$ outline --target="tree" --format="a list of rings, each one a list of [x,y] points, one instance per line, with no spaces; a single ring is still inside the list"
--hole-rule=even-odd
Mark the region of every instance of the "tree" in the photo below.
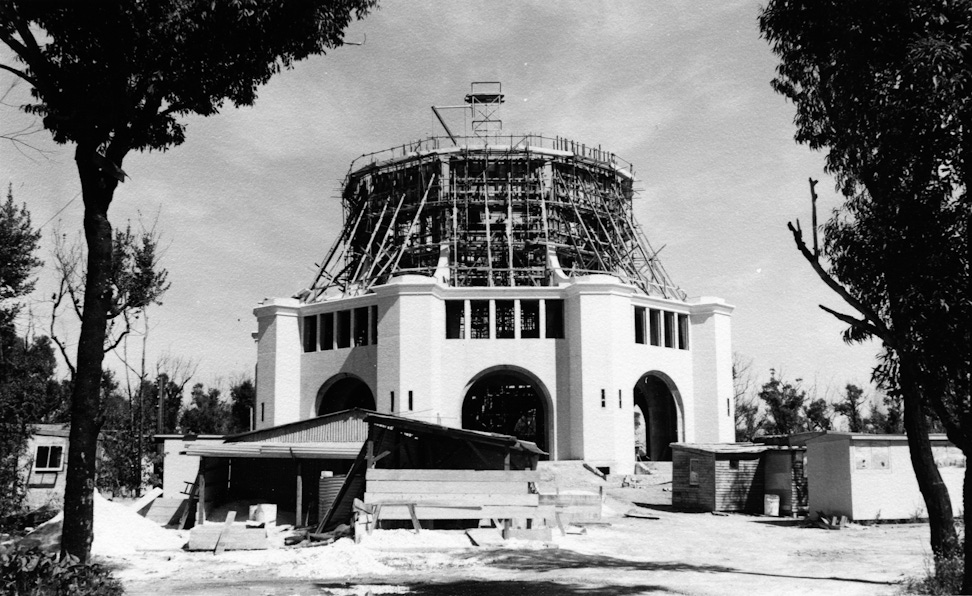
[[[771,376],[769,381],[762,386],[758,394],[759,398],[766,404],[772,424],[768,424],[768,430],[773,434],[787,435],[803,430],[806,420],[803,409],[806,398],[806,391],[800,388],[801,379],[797,379],[795,385],[785,381],[782,376],[777,377],[775,369],[770,369]]]
[[[30,215],[24,204],[18,209],[13,200],[12,185],[8,185],[7,201],[0,203],[0,329],[12,324],[21,308],[18,299],[30,293],[33,289],[35,281],[31,277],[34,270],[43,263],[35,256],[41,236],[40,231],[32,228]]]
[[[823,398],[818,398],[811,401],[803,407],[803,412],[806,429],[808,431],[825,431],[830,430],[832,426],[831,413],[832,409],[829,403]]]
[[[197,383],[192,387],[190,407],[185,410],[180,419],[180,425],[184,433],[197,434],[226,434],[229,424],[229,406],[220,399],[220,390],[216,388],[210,388],[207,392],[202,383]]]
[[[766,423],[766,417],[759,407],[759,400],[754,390],[756,382],[752,369],[752,360],[746,360],[738,353],[733,353],[732,369],[735,410],[735,440],[741,442],[751,441],[763,428]]]
[[[842,400],[834,405],[834,410],[837,414],[842,415],[848,420],[848,431],[856,433],[865,432],[865,420],[861,411],[861,407],[864,401],[863,390],[854,384],[848,383],[845,388],[845,393]]]
[[[122,164],[129,151],[164,150],[185,141],[185,125],[178,119],[191,114],[214,115],[227,101],[236,106],[253,105],[258,87],[283,67],[341,45],[343,32],[353,17],[362,18],[375,6],[377,0],[338,0],[322,3],[291,0],[195,2],[185,0],[125,1],[110,3],[45,3],[22,0],[1,0],[0,5],[0,39],[17,55],[21,68],[0,64],[0,68],[29,83],[35,102],[24,109],[40,116],[57,143],[73,143],[85,210],[83,227],[88,251],[83,316],[77,354],[62,543],[62,551],[88,561],[92,536],[94,465],[101,404],[99,391],[107,323],[113,305],[109,282],[112,265],[112,231],[107,212],[118,184],[126,179]]]
[[[232,433],[239,433],[251,430],[251,422],[255,403],[256,391],[252,380],[248,378],[241,378],[232,385],[230,389],[231,402],[230,411],[231,416],[227,432]]]
[[[13,200],[12,187],[8,186],[7,200],[0,204],[0,520],[19,511],[25,494],[24,476],[19,464],[26,447],[31,424],[43,421],[56,409],[59,401],[58,385],[53,379],[55,363],[49,340],[45,337],[35,338],[22,337],[17,334],[14,321],[22,306],[19,300],[34,288],[33,272],[42,262],[35,256],[40,240],[40,232],[32,227],[30,215],[24,204],[18,209]]]
[[[949,498],[932,456],[925,413],[930,408],[944,425],[949,437],[968,456],[972,451],[972,403],[970,399],[970,348],[969,227],[972,211],[968,193],[972,179],[972,42],[972,1],[930,2],[843,3],[836,0],[771,0],[759,17],[759,27],[780,60],[773,87],[796,105],[796,141],[826,152],[826,170],[833,174],[846,201],[826,225],[822,252],[813,228],[813,250],[805,244],[799,224],[790,226],[796,245],[821,279],[856,312],[852,315],[821,307],[848,325],[843,339],[852,342],[875,338],[882,343],[882,353],[873,378],[886,392],[902,399],[904,428],[908,436],[912,462],[930,519],[932,549],[937,562],[952,556],[958,545]],[[965,569],[972,570],[972,541],[966,541]],[[964,578],[963,593],[972,593],[971,572]],[[972,477],[966,474],[965,495],[972,495]],[[972,523],[972,506],[965,506],[966,523]]]

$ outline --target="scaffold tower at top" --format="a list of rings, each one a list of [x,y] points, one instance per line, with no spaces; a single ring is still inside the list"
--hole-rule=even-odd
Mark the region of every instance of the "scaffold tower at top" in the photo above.
[[[504,134],[497,113],[504,99],[500,83],[473,83],[464,106],[432,107],[446,134],[361,156],[353,161],[343,184],[344,227],[319,268],[309,291],[302,292],[304,302],[319,301],[330,295],[358,296],[400,274],[428,275],[449,286],[552,286],[582,275],[610,274],[650,295],[683,300],[685,295],[670,279],[633,216],[634,174],[632,165],[598,146],[584,145],[562,137]],[[468,109],[473,126],[473,136],[454,136],[439,111],[451,108]]]

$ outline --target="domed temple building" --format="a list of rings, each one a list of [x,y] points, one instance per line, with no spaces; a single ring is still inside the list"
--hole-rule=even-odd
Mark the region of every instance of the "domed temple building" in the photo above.
[[[535,443],[554,460],[580,459],[618,473],[631,473],[636,457],[670,461],[672,442],[726,442],[734,439],[730,306],[719,298],[689,298],[670,279],[633,216],[634,167],[609,151],[558,137],[499,134],[491,117],[504,98],[497,84],[474,84],[466,100],[475,134],[455,137],[437,109],[446,134],[358,157],[352,164],[343,186],[344,227],[310,286],[292,298],[268,300],[256,308],[258,346],[256,428],[266,428],[358,406],[449,426],[509,434]]]

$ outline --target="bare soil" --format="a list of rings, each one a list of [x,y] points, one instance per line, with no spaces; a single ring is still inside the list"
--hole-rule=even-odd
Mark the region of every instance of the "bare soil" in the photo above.
[[[903,579],[922,575],[930,563],[927,524],[853,526],[837,531],[806,527],[802,520],[756,516],[674,512],[671,508],[670,477],[663,473],[644,477],[637,487],[621,488],[622,478],[603,481],[592,474],[563,469],[557,482],[561,489],[606,490],[604,525],[584,526],[586,533],[561,536],[555,531],[552,543],[513,541],[494,547],[474,547],[462,531],[432,530],[417,534],[404,530],[379,530],[358,545],[346,538],[328,546],[282,548],[270,550],[213,554],[174,550],[140,551],[132,555],[106,557],[130,594],[283,595],[325,594],[510,595],[598,594],[609,595],[660,594],[901,594]],[[623,514],[632,509],[659,519],[627,517]]]

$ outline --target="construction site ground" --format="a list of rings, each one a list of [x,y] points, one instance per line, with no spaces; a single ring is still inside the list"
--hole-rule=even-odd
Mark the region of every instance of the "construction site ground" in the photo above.
[[[633,477],[635,487],[620,476],[603,480],[576,463],[545,466],[540,490],[605,491],[603,523],[569,528],[566,537],[555,531],[552,543],[513,540],[475,547],[461,530],[378,530],[358,544],[345,537],[327,546],[303,546],[213,554],[150,546],[102,557],[124,583],[128,594],[139,595],[344,595],[389,594],[443,595],[698,594],[902,594],[902,580],[923,575],[930,564],[927,524],[850,525],[838,531],[807,526],[802,520],[738,514],[685,513],[671,511],[671,470],[659,464],[652,474]]]

